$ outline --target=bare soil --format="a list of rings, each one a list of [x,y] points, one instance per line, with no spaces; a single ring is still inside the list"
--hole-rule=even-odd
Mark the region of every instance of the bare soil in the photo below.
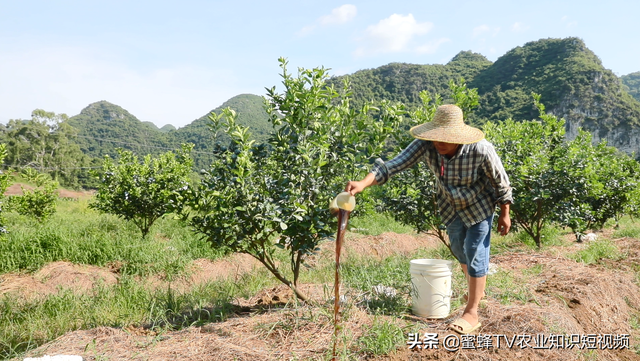
[[[527,286],[534,301],[502,303],[490,293],[480,313],[483,325],[473,337],[474,342],[461,343],[456,351],[445,350],[443,339],[454,336],[461,341],[472,340],[452,334],[447,327],[463,310],[457,309],[445,320],[429,320],[409,315],[402,319],[371,315],[356,305],[344,308],[341,345],[350,349],[353,356],[360,347],[355,340],[369,332],[374,323],[386,320],[402,325],[420,325],[420,340],[428,333],[438,334],[438,349],[400,347],[395,353],[381,356],[361,355],[360,359],[375,360],[640,360],[640,356],[634,349],[640,341],[640,330],[633,328],[640,316],[640,291],[637,276],[640,253],[637,239],[621,238],[612,241],[628,256],[623,260],[596,265],[583,265],[567,258],[561,253],[572,252],[585,245],[576,243],[572,247],[550,248],[538,253],[524,252],[505,253],[492,257],[492,262],[504,271],[517,276],[539,264],[539,274],[529,278]],[[284,286],[264,289],[251,298],[236,300],[239,312],[225,321],[174,331],[158,332],[140,327],[113,328],[105,327],[71,332],[30,352],[27,356],[67,354],[81,355],[87,360],[327,360],[330,356],[333,335],[332,284],[306,284],[301,286],[314,302],[306,305],[296,304],[292,291]],[[5,275],[0,278],[0,294],[11,293],[26,297],[38,297],[62,288],[72,288],[79,292],[87,292],[99,282],[118,283],[117,267],[103,268],[73,265],[65,262],[56,262],[31,275]],[[375,237],[350,234],[345,244],[345,256],[366,255],[384,258],[397,253],[408,254],[421,247],[432,247],[440,242],[429,236],[386,233]],[[235,278],[261,265],[247,255],[236,255],[222,261],[195,260],[191,274],[181,281],[172,280],[172,287],[179,283],[182,291],[212,279]],[[571,349],[536,349],[534,339],[538,335],[562,335],[575,335]],[[627,338],[628,349],[599,349],[598,337],[606,339],[608,334],[622,345]],[[329,262],[334,258],[333,243],[326,243],[311,263]],[[150,287],[163,287],[163,279],[147,280]],[[477,346],[482,335],[494,341]],[[508,340],[518,340],[510,347],[504,344]],[[497,338],[503,341],[499,348],[496,342]]]
[[[76,200],[89,198],[96,192],[92,191],[74,191],[60,188],[57,192],[59,197],[65,199]],[[19,183],[15,183],[8,187],[4,194],[8,196],[21,195],[23,194],[23,188],[26,190],[32,190],[35,188],[26,184]]]

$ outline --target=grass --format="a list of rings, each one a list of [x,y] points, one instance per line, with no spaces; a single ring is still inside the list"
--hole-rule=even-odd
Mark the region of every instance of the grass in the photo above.
[[[540,275],[543,271],[544,269],[544,265],[542,264],[538,264],[526,269],[525,269],[521,272],[525,275],[530,276],[536,276]]]
[[[537,301],[531,287],[531,278],[536,277],[533,275],[521,275],[500,269],[494,274],[487,278],[487,286],[486,291],[488,295],[500,301],[501,304],[508,305],[513,303],[516,301],[523,303],[537,303]]]
[[[586,248],[578,251],[573,254],[569,255],[570,258],[582,263],[593,264],[603,259],[619,260],[624,258],[624,254],[622,254],[615,244],[613,244],[610,240],[604,239],[591,242],[589,243]]]
[[[200,323],[223,320],[230,312],[227,301],[231,297],[243,297],[254,293],[268,284],[276,284],[265,272],[257,272],[252,279],[242,279],[243,289],[239,289],[234,282],[222,282],[199,286],[182,295],[170,289],[150,291],[137,281],[139,276],[159,275],[169,281],[186,273],[192,261],[199,258],[217,259],[225,253],[214,249],[177,220],[167,216],[157,221],[152,230],[152,236],[143,239],[138,229],[129,223],[110,215],[100,214],[88,208],[87,200],[58,202],[58,211],[49,219],[41,223],[12,212],[4,213],[9,234],[0,241],[0,274],[12,272],[35,272],[48,263],[58,261],[117,268],[120,275],[119,283],[114,286],[99,286],[91,294],[79,295],[67,290],[40,300],[25,301],[7,296],[0,296],[0,359],[14,357],[70,331],[100,326],[123,327],[129,325],[145,325],[149,327],[182,327]]]
[[[491,250],[493,255],[509,252],[517,252],[538,251],[538,248],[533,238],[523,230],[512,229],[512,231],[506,236],[492,235],[491,244]],[[564,241],[562,236],[563,232],[561,229],[551,225],[547,225],[541,232],[541,241],[542,247],[557,246],[566,246],[571,243]]]
[[[402,224],[394,220],[392,216],[382,213],[377,213],[361,217],[355,217],[349,220],[349,227],[352,232],[368,235],[377,235],[386,232],[393,232],[401,234],[413,232],[413,228]]]
[[[636,330],[640,330],[640,313],[632,313],[630,317],[630,321],[629,321],[631,328]]]
[[[622,219],[621,226],[624,221],[624,226],[616,230],[613,234],[613,238],[621,238],[625,237],[632,238],[640,238],[640,224],[635,222],[631,222],[627,217]]]
[[[386,355],[393,352],[399,347],[406,343],[405,334],[407,331],[407,327],[402,327],[387,319],[383,319],[375,318],[372,326],[358,339],[359,351],[366,354],[377,355]]]
[[[11,212],[6,215],[7,227],[10,232],[0,244],[0,273],[37,270],[49,262],[60,261],[67,261],[78,264],[104,266],[117,264],[122,274],[129,275],[138,275],[161,274],[170,277],[181,274],[185,271],[185,266],[192,260],[198,258],[219,258],[225,252],[215,250],[193,233],[185,226],[168,216],[156,222],[152,239],[143,239],[136,227],[111,215],[100,214],[87,208],[87,201],[71,202],[61,201],[58,206],[58,211],[49,219],[42,223]]]
[[[343,282],[345,286],[359,291],[366,296],[363,301],[364,307],[372,313],[398,316],[408,311],[409,304],[404,296],[408,295],[411,290],[410,286],[409,259],[402,256],[393,256],[381,261],[371,258],[350,259],[342,266],[341,273],[344,280]],[[387,293],[377,294],[371,290],[376,286],[388,287],[396,291],[395,295],[385,294]]]

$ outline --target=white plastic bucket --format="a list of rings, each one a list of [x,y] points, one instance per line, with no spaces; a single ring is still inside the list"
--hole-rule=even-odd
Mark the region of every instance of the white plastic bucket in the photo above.
[[[412,312],[416,315],[421,317],[438,319],[439,318],[446,318],[450,312],[450,301],[452,293],[451,281],[453,262],[449,260],[431,259],[416,259],[410,261],[410,268],[412,287]]]

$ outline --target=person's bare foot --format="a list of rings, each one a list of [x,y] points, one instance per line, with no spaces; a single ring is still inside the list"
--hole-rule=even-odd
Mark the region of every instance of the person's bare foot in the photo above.
[[[465,311],[465,312],[461,317],[457,319],[449,325],[449,328],[454,331],[461,334],[465,334],[473,332],[481,326],[478,315],[470,313]]]
[[[476,314],[472,314],[468,312],[465,311],[462,316],[461,318],[465,319],[468,322],[472,325],[476,325],[478,323],[479,319],[479,317],[477,313]]]

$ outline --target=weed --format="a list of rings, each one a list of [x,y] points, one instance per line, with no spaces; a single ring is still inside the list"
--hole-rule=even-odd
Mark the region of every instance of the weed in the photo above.
[[[598,354],[596,350],[590,349],[592,350],[579,350],[578,353],[580,359],[587,361],[594,361],[598,360]]]
[[[542,316],[541,318],[543,323],[548,329],[551,334],[567,334],[567,333],[564,327],[556,321],[550,319],[546,316]]]
[[[422,249],[418,250],[413,256],[414,259],[420,258],[429,259],[438,259],[451,260],[457,262],[456,258],[453,255],[448,247],[443,244],[439,244],[437,247]]]
[[[590,264],[597,263],[599,260],[604,259],[619,260],[624,258],[624,256],[615,245],[609,240],[600,240],[589,243],[587,247],[569,256],[570,258],[583,263]]]
[[[630,315],[629,324],[632,329],[640,330],[640,313],[633,313]]]
[[[381,314],[399,316],[408,312],[410,308],[407,297],[403,297],[399,295],[387,296],[389,295],[381,294],[383,295],[378,295],[370,299],[366,300],[365,304],[368,312],[374,314]]]
[[[100,326],[123,327],[130,325],[139,325],[157,330],[168,329],[175,329],[212,322],[223,321],[234,311],[229,302],[234,285],[231,281],[214,282],[196,287],[187,293],[179,293],[172,289],[153,291],[147,289],[132,277],[123,276],[118,284],[114,286],[98,285],[91,294],[79,295],[69,291],[63,291],[40,300],[28,301],[5,295],[0,298],[0,359],[14,358],[71,330],[92,328]]]
[[[544,269],[544,265],[542,264],[537,264],[529,268],[527,268],[522,270],[522,273],[527,276],[536,276],[540,275],[543,271]]]
[[[409,258],[401,256],[393,256],[381,261],[370,259],[350,259],[343,265],[342,272],[346,286],[362,291],[366,295],[371,295],[366,298],[364,302],[365,307],[372,313],[376,313],[392,315],[399,315],[407,311],[408,306],[403,295],[408,295],[410,290]],[[393,289],[393,295],[387,292],[376,294],[373,287]]]
[[[336,351],[336,356],[335,360],[341,360],[348,361],[353,360],[358,358],[356,354],[350,350],[350,346],[352,345],[354,337],[349,329],[342,329],[339,335],[338,335]],[[327,360],[333,360],[333,350],[330,346],[326,351],[324,359]]]
[[[161,233],[161,241],[142,240],[137,229],[130,224],[110,215],[100,214],[87,208],[87,203],[83,201],[78,202],[63,202],[58,212],[42,223],[33,222],[12,212],[8,214],[7,220],[11,230],[4,241],[0,243],[0,273],[12,272],[24,270],[35,271],[47,263],[62,260],[78,264],[86,264],[104,266],[114,263],[121,264],[120,272],[124,274],[138,275],[161,274],[169,278],[185,273],[186,265],[196,258],[217,258],[224,255],[224,251],[214,249],[207,243],[195,235],[185,226],[169,217],[158,221],[156,227]]]
[[[410,280],[409,267],[409,258],[402,256],[391,256],[381,261],[371,258],[366,258],[356,259],[356,257],[350,258],[342,264],[342,274],[346,285],[350,287],[364,291],[369,291],[375,286],[380,284],[389,287],[398,288],[409,284]]]
[[[376,355],[385,355],[394,351],[405,342],[404,329],[393,322],[386,320],[381,320],[375,317],[373,324],[358,340],[358,345],[362,353]]]
[[[614,239],[615,238],[621,238],[625,237],[632,238],[640,238],[640,226],[634,226],[636,227],[631,226],[633,227],[627,227],[616,230],[613,234]]]
[[[333,321],[325,315],[321,316],[312,309],[308,307],[294,307],[287,309],[281,313],[282,317],[275,322],[256,324],[256,329],[262,332],[265,339],[269,339],[272,335],[276,334],[285,339],[294,334],[299,330],[314,324],[328,324]]]
[[[544,246],[562,246],[566,244],[560,236],[561,230],[556,227],[551,225],[547,225],[542,229],[541,236],[541,244]],[[537,249],[535,242],[531,236],[527,233],[524,230],[515,234],[515,238],[532,249]]]
[[[378,235],[385,232],[393,232],[401,234],[412,233],[413,231],[412,227],[400,223],[394,220],[391,216],[384,213],[372,213],[359,217],[355,217],[349,221],[349,226],[351,231],[367,235]]]
[[[515,276],[513,273],[503,270],[498,270],[496,273],[487,278],[487,294],[499,300],[501,303],[506,305],[510,304],[514,301],[519,301],[524,303],[531,302],[536,302],[535,297],[531,291],[531,285],[525,277],[520,278]]]

